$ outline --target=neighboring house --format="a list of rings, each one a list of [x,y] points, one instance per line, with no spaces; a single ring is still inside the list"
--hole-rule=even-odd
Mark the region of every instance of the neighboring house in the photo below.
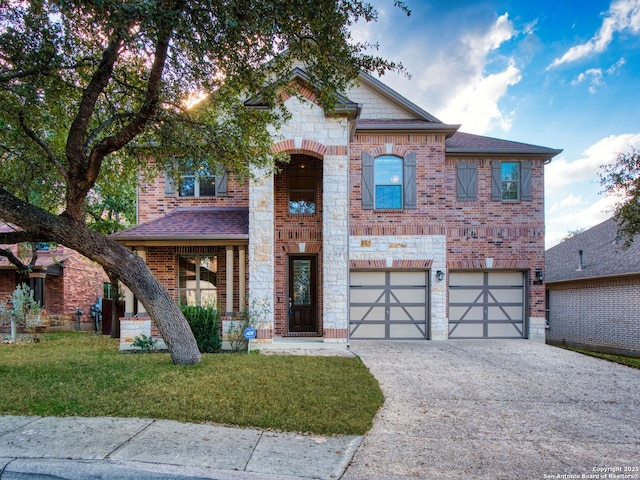
[[[0,257],[0,301],[6,301],[19,283],[26,283],[34,292],[34,296],[51,315],[66,315],[75,318],[76,311],[80,309],[83,313],[81,321],[91,321],[90,309],[96,302],[97,297],[103,297],[104,286],[109,280],[101,266],[67,247],[43,243],[39,243],[37,261],[32,270],[25,275],[19,275],[16,266],[10,263],[6,257]],[[18,245],[0,245],[0,248],[10,248],[14,254],[18,253]],[[0,231],[5,232],[14,229],[0,221]]]
[[[361,75],[359,85],[337,98],[337,111],[327,114],[319,107],[304,70],[296,68],[291,78],[300,93],[285,100],[293,118],[274,136],[273,152],[287,153],[290,159],[277,174],[260,175],[243,183],[230,174],[197,178],[187,168],[180,184],[161,178],[139,190],[138,206],[139,225],[110,237],[137,251],[176,300],[183,304],[214,303],[232,320],[250,299],[265,304],[267,321],[258,329],[258,338],[268,341],[279,336],[319,336],[326,342],[346,342],[350,339],[532,338],[544,341],[544,286],[537,280],[544,267],[544,167],[560,150],[457,132],[460,125],[445,124],[369,75]],[[132,299],[126,304],[127,316],[135,313]],[[261,107],[259,100],[246,102],[247,108]]]
[[[623,249],[617,231],[617,224],[612,218],[600,224],[574,236],[547,250],[546,255],[546,280],[549,325],[546,336],[548,343],[575,346],[598,351],[630,354],[640,356],[640,238],[636,238],[628,249]]]

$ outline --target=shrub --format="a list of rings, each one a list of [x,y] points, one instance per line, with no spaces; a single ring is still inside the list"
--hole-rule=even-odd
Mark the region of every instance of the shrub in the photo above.
[[[156,347],[157,340],[143,334],[139,336],[136,336],[131,346],[138,348],[142,352],[149,353],[154,351]]]
[[[190,326],[193,333],[199,349],[203,353],[211,353],[220,350],[222,343],[219,330],[220,319],[217,309],[211,307],[183,306],[181,309]]]

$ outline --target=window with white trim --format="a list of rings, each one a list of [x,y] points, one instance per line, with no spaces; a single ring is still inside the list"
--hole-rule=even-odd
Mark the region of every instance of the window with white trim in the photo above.
[[[227,195],[227,173],[223,170],[217,171],[213,171],[205,161],[198,164],[192,161],[183,159],[177,161],[179,175],[177,178],[168,172],[165,173],[165,195],[169,196],[190,197],[218,197]],[[176,188],[175,183],[176,179],[178,183]]]

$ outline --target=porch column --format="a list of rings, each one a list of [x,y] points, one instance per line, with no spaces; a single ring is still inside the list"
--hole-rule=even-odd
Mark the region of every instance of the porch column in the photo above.
[[[137,247],[136,251],[138,256],[146,263],[146,259],[147,255],[146,247]],[[147,316],[147,314],[146,310],[140,301],[138,299],[137,304],[137,313],[138,317]]]
[[[239,293],[239,310],[241,311],[245,309],[246,305],[246,251],[245,246],[240,246],[238,251],[239,255],[239,283],[238,287]]]
[[[134,308],[134,295],[132,291],[127,287],[123,283],[120,287],[124,289],[125,303],[125,317],[133,317],[135,309]]]
[[[266,321],[263,327],[258,330],[258,339],[269,340],[273,338],[274,324],[274,309],[273,305],[275,290],[274,283],[275,265],[274,238],[275,234],[274,227],[274,177],[272,171],[264,170],[255,170],[253,178],[249,180],[249,263],[249,293],[251,301],[265,302],[265,317]]]
[[[226,246],[226,317],[233,317],[233,304],[234,282],[234,250],[233,246]]]

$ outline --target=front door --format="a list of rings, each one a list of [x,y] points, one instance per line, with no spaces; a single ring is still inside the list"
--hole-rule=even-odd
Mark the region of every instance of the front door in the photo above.
[[[317,333],[317,305],[316,256],[289,256],[289,282],[288,280],[289,305],[288,313],[289,333]]]

